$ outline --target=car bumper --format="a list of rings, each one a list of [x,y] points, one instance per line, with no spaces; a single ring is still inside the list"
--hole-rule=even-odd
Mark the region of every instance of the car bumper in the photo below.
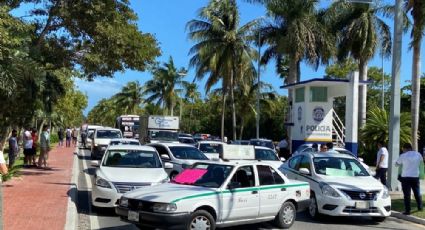
[[[317,200],[318,209],[320,213],[332,216],[360,216],[381,217],[385,217],[390,216],[391,212],[391,198],[384,199],[380,199],[368,201],[353,200],[349,200],[344,197],[337,199],[329,197],[323,197]],[[360,202],[367,202],[367,207],[365,208],[361,207],[361,208],[358,207]]]
[[[118,193],[116,189],[114,188],[105,188],[97,186],[94,183],[91,195],[92,203],[94,206],[99,207],[116,207],[118,203],[117,203],[120,198],[121,198],[122,194]]]
[[[186,224],[190,218],[190,213],[158,213],[142,211],[137,211],[139,215],[139,222],[137,222],[138,225],[148,227],[164,228],[168,229],[172,228],[173,229],[183,229]],[[120,206],[115,208],[116,214],[120,216],[121,219],[127,222],[136,223],[136,222],[128,220],[128,209]]]

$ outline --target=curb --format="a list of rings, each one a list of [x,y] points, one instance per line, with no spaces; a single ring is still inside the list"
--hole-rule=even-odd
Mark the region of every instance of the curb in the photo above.
[[[68,204],[67,206],[66,221],[64,228],[66,230],[75,230],[77,229],[77,225],[78,217],[77,219],[78,214],[77,207],[76,205],[78,192],[77,186],[78,164],[78,147],[74,151],[72,175],[71,180],[71,186],[69,187]]]
[[[424,219],[410,215],[405,215],[399,212],[391,210],[391,217],[393,217],[407,221],[422,225],[425,225],[425,219]]]

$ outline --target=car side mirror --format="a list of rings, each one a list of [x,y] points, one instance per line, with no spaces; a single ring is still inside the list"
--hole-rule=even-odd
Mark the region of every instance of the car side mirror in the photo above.
[[[164,164],[164,168],[167,169],[173,169],[173,164],[168,162],[165,162]]]
[[[300,173],[306,175],[310,175],[310,170],[306,168],[300,168],[299,171]]]
[[[280,157],[280,161],[285,161],[287,160],[283,157]]]
[[[241,183],[239,182],[230,182],[227,187],[229,190],[236,189],[236,188],[240,188],[241,187]]]
[[[91,162],[91,166],[94,167],[99,167],[100,163],[99,165],[99,161],[95,160],[94,160],[92,161]]]
[[[161,157],[161,159],[166,160],[170,160],[170,157],[167,155],[166,154],[162,154]]]

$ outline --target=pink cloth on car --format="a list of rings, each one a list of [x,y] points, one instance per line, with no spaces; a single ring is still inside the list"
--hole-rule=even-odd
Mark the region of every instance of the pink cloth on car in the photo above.
[[[183,171],[174,178],[174,182],[182,184],[193,184],[207,172],[207,170],[205,169],[186,169]]]

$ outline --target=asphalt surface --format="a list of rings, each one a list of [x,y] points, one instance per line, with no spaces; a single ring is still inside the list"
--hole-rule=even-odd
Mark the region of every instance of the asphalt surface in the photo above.
[[[135,225],[120,220],[115,214],[114,209],[104,209],[94,208],[91,206],[90,195],[92,184],[92,176],[95,170],[90,164],[90,155],[89,151],[80,149],[78,155],[79,159],[78,191],[78,199],[77,208],[79,215],[79,229],[106,229],[129,230],[138,229]],[[385,229],[392,230],[414,230],[425,229],[425,226],[415,224],[395,218],[389,217],[382,223],[373,222],[370,218],[325,217],[318,221],[314,221],[304,212],[298,213],[296,221],[290,229],[303,230],[356,230],[360,229],[375,230],[381,230]],[[270,229],[276,229],[271,223],[263,223],[261,224],[256,224],[225,228],[226,230],[235,229],[239,230]]]

